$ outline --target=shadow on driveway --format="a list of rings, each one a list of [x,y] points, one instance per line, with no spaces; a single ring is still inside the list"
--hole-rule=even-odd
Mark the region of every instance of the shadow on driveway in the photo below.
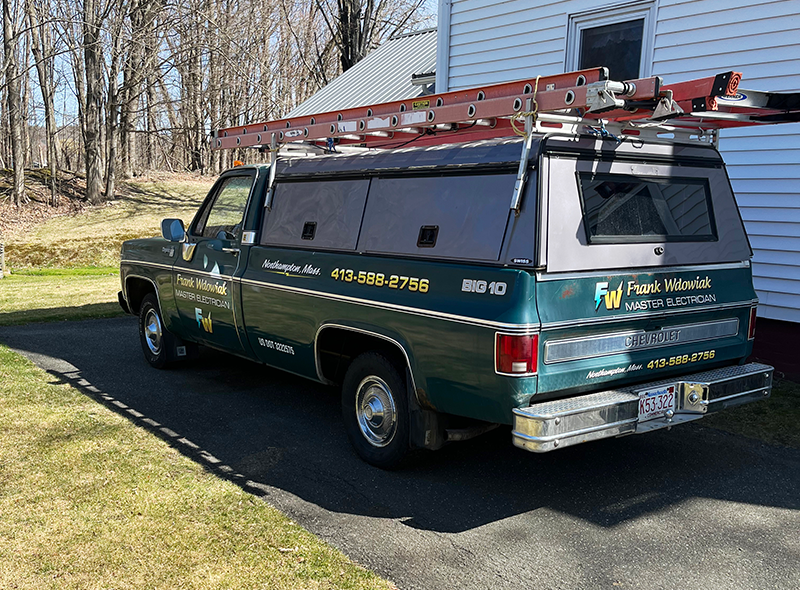
[[[352,452],[340,422],[339,391],[216,351],[204,350],[199,359],[169,371],[156,371],[146,364],[139,348],[135,319],[129,318],[39,325],[0,329],[0,341],[27,355],[54,375],[139,425],[147,428],[187,455],[256,494],[269,495],[273,489],[284,490],[331,512],[399,520],[408,527],[443,533],[462,532],[542,508],[575,517],[601,527],[612,527],[659,512],[696,497],[790,509],[800,508],[800,453],[792,449],[772,447],[693,424],[644,436],[607,440],[538,456],[512,447],[509,428],[502,428],[468,442],[455,444],[435,453],[423,453],[418,461],[401,471],[385,472],[364,464]]]

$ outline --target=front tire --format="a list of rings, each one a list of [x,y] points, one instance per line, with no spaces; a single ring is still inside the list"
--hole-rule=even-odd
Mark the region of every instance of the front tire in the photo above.
[[[342,387],[342,410],[345,428],[349,439],[356,452],[365,462],[380,468],[389,469],[398,465],[410,450],[409,441],[410,422],[406,383],[397,367],[385,357],[377,353],[364,353],[356,358],[347,370]]]
[[[143,298],[139,313],[139,331],[140,341],[145,358],[151,366],[160,369],[168,367],[172,361],[172,352],[175,347],[175,337],[165,329],[155,293],[150,293]]]

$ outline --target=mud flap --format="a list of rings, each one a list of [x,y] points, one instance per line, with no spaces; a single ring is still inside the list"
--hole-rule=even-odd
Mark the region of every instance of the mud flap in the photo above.
[[[411,449],[421,449],[436,450],[441,448],[446,443],[446,434],[442,418],[438,412],[424,408],[420,405],[416,393],[411,386],[412,381],[410,371],[406,367],[406,382],[408,386],[408,391],[410,426],[409,440]]]
[[[118,291],[118,301],[120,306],[124,312],[124,313],[128,314],[132,314],[127,302],[124,297],[122,291]]]
[[[172,334],[173,344],[168,350],[169,358],[169,362],[181,362],[196,359],[199,355],[199,345],[192,342],[186,342],[176,335]]]

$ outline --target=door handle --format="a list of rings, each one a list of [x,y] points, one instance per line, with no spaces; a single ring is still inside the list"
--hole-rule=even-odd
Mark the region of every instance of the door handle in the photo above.
[[[224,247],[220,249],[222,250],[222,252],[238,255],[240,253],[240,249],[238,248],[232,247],[230,248]]]

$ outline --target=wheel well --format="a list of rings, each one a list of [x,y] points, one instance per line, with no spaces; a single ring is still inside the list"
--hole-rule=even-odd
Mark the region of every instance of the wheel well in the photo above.
[[[130,277],[126,279],[126,295],[129,308],[132,314],[138,315],[142,301],[148,293],[156,293],[155,288],[151,282],[145,279],[134,277]]]
[[[351,362],[362,353],[369,351],[381,353],[389,359],[398,369],[403,376],[408,365],[406,357],[398,344],[380,337],[337,327],[324,328],[318,335],[316,346],[320,374],[327,380],[340,385]]]

